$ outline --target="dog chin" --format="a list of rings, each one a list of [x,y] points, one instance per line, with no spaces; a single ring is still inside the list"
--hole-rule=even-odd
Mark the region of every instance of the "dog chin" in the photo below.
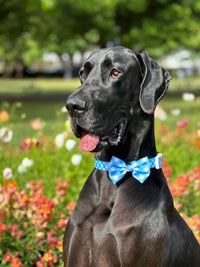
[[[111,146],[109,142],[107,141],[105,141],[99,140],[99,142],[96,147],[93,151],[90,152],[94,153],[99,152],[105,149],[107,149]]]

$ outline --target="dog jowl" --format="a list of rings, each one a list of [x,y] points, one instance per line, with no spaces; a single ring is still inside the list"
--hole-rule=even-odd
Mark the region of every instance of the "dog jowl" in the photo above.
[[[80,194],[76,207],[71,216],[65,232],[63,249],[65,266],[78,267],[90,266],[95,267],[105,266],[109,267],[126,266],[142,267],[171,266],[175,267],[180,266],[200,266],[200,247],[192,232],[173,206],[173,200],[162,171],[161,154],[157,153],[154,134],[154,111],[158,103],[165,94],[171,78],[169,73],[144,52],[139,53],[123,47],[113,47],[115,48],[102,49],[90,55],[80,70],[81,85],[68,97],[67,108],[69,112],[72,130],[76,137],[80,138],[79,150],[95,152],[95,167],[89,176]]]

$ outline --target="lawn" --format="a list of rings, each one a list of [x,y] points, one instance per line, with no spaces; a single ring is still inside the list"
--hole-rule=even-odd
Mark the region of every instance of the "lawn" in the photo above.
[[[38,78],[40,79],[0,79],[0,94],[17,94],[15,95],[24,94],[22,95],[41,93],[62,92],[66,92],[66,93],[71,91],[80,85],[80,83],[79,79],[70,79],[72,80],[60,79],[52,78],[46,79],[42,79]]]
[[[64,109],[65,99],[55,102],[20,102],[14,103],[0,102],[0,131],[4,128],[13,132],[12,138],[7,142],[0,136],[0,197],[1,201],[0,210],[0,266],[9,266],[10,261],[20,262],[27,266],[62,266],[62,239],[69,215],[74,207],[80,191],[94,165],[94,154],[81,153],[78,148],[79,141],[73,136],[69,126],[68,115]],[[167,179],[177,207],[193,231],[200,242],[200,120],[199,112],[200,97],[191,102],[183,101],[181,97],[173,97],[169,94],[160,103],[161,110],[166,112],[164,121],[156,117],[155,128],[157,150],[163,154],[163,170]],[[5,175],[5,168],[10,168],[9,172]]]
[[[44,93],[63,93],[67,93],[71,91],[80,85],[79,79],[73,79],[69,80],[56,78],[43,79],[37,78],[39,79],[0,79],[0,94],[12,94],[21,95],[19,94],[26,95]],[[192,91],[199,92],[200,84],[200,77],[190,77],[182,79],[178,79],[174,77],[170,83],[169,92],[176,92],[180,93],[183,91]]]

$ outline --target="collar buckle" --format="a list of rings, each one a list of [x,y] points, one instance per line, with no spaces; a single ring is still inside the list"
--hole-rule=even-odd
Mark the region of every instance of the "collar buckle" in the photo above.
[[[162,154],[160,153],[159,152],[155,158],[155,167],[156,169],[160,169],[162,166]]]

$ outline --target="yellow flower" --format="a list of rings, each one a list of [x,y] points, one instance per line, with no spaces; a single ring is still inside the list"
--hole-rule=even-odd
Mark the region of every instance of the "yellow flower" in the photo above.
[[[45,235],[44,232],[38,232],[36,235],[36,237],[40,238],[44,238]]]
[[[26,114],[24,113],[21,114],[21,119],[25,119],[26,118]]]
[[[62,239],[59,239],[57,242],[57,247],[60,252],[63,252],[63,243]]]
[[[70,130],[71,129],[70,125],[70,121],[68,119],[65,123],[65,126],[67,130]]]
[[[45,253],[43,257],[43,259],[47,262],[52,260],[53,259],[51,251],[49,251]]]

